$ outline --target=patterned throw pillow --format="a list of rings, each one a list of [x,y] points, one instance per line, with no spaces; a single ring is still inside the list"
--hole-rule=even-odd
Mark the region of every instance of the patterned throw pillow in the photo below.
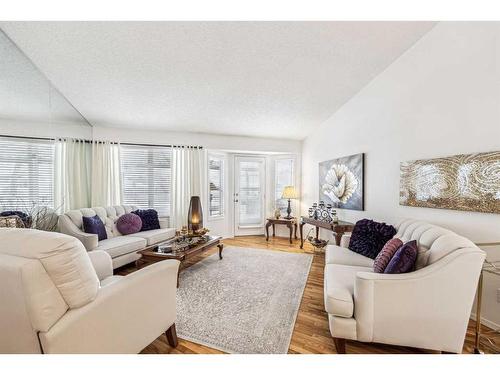
[[[137,215],[132,213],[126,213],[128,214],[121,215],[118,219],[116,223],[116,228],[121,234],[126,235],[136,233],[140,231],[142,227],[142,222],[141,218]]]
[[[95,217],[83,217],[83,228],[85,233],[96,234],[98,235],[98,241],[101,241],[107,239],[107,235],[106,230],[104,224],[98,215],[93,216]]]
[[[385,269],[383,273],[390,274],[396,274],[409,272],[413,270],[416,262],[418,251],[417,241],[413,240],[406,243],[398,249],[394,255]]]
[[[157,211],[153,209],[147,209],[143,210],[141,209],[137,209],[139,210],[132,211],[132,213],[137,215],[141,218],[142,222],[142,226],[140,230],[141,231],[145,231],[157,229],[160,229],[160,227],[158,215]]]
[[[363,219],[358,221],[353,229],[349,245],[349,249],[355,252],[375,260],[376,257],[388,240],[392,238],[396,233],[396,229],[391,225],[377,222],[367,219]]]
[[[393,238],[388,241],[384,246],[375,259],[374,264],[374,272],[379,273],[384,273],[385,269],[394,255],[397,251],[403,244],[401,240],[397,238]]]

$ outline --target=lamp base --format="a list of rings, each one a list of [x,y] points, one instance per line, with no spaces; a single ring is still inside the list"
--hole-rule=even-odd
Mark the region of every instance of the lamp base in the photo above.
[[[292,200],[288,199],[287,216],[286,215],[285,219],[289,220],[293,218],[291,215],[291,201]]]

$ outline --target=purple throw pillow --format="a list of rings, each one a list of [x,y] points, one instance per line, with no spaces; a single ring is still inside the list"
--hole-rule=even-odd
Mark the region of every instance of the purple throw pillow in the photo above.
[[[401,240],[397,238],[393,238],[388,241],[384,246],[375,259],[374,264],[374,272],[379,273],[384,273],[385,269],[394,255],[397,251],[403,244]]]
[[[132,213],[137,215],[141,218],[142,222],[142,225],[140,231],[145,231],[157,229],[160,229],[160,227],[158,215],[157,211],[153,209],[146,209],[144,210],[140,209],[138,210],[132,211]]]
[[[355,252],[370,258],[375,259],[378,254],[386,243],[390,239],[396,234],[396,229],[391,225],[377,222],[367,219],[362,219],[357,222],[352,232],[349,245],[349,249]]]
[[[104,224],[97,214],[93,217],[83,217],[83,228],[85,233],[93,234],[97,234],[98,236],[98,241],[101,241],[107,239],[107,235],[106,230]]]
[[[418,251],[417,242],[414,240],[406,243],[398,249],[394,255],[385,269],[384,273],[388,274],[392,274],[405,273],[413,270],[416,262]]]
[[[141,218],[137,215],[133,213],[128,213],[120,216],[118,219],[116,225],[118,230],[121,234],[126,235],[136,233],[140,231],[142,227],[142,222]]]

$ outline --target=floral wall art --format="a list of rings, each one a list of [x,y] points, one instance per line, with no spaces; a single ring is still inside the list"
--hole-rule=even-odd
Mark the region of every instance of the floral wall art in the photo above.
[[[401,163],[400,198],[400,205],[420,207],[441,208],[447,209],[493,213],[500,213],[500,152],[489,152],[463,155],[458,155],[433,159],[408,161]]]
[[[364,154],[360,153],[319,163],[319,200],[324,201],[326,205],[329,203],[336,207],[343,209],[364,210],[364,199],[363,195],[364,187]]]

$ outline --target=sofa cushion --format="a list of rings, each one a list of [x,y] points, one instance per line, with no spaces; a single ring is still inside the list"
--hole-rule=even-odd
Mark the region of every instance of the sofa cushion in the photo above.
[[[98,240],[100,241],[104,240],[108,238],[107,235],[106,229],[103,222],[99,216],[95,215],[96,216],[88,217],[84,216],[83,219],[83,229],[85,233],[93,234],[97,234],[98,236]]]
[[[393,238],[388,241],[384,246],[375,259],[374,264],[374,272],[379,273],[384,273],[384,271],[394,255],[397,251],[404,243],[398,238]]]
[[[396,233],[396,229],[391,225],[381,223],[368,219],[362,219],[357,222],[352,232],[349,245],[349,249],[355,252],[373,259],[375,259],[387,241],[393,237]]]
[[[142,226],[142,222],[141,218],[137,215],[132,213],[128,213],[121,216],[117,219],[116,223],[116,227],[119,232],[124,235],[132,234],[136,233],[140,231]]]
[[[145,231],[138,232],[130,235],[129,236],[139,237],[144,239],[147,241],[147,245],[150,246],[157,243],[167,240],[175,236],[175,228],[166,228],[164,229],[160,229]]]
[[[94,300],[97,295],[99,284],[99,280],[85,248],[81,242],[75,238],[64,234],[30,229],[10,229],[2,228],[0,236],[0,253],[27,258],[36,259],[40,262],[66,303],[71,308],[78,308]]]
[[[354,252],[346,248],[334,245],[328,245],[325,252],[325,264],[337,264],[355,266],[369,267],[373,267],[373,259],[364,256],[360,254]]]
[[[417,260],[418,249],[416,239],[406,243],[399,248],[391,259],[384,271],[384,273],[394,274],[405,273],[413,270],[415,266],[416,258]]]
[[[110,239],[104,240],[99,242],[98,247],[94,250],[103,250],[107,252],[113,259],[122,255],[141,250],[146,246],[146,240],[138,237],[134,237],[130,236],[118,236]]]
[[[325,310],[330,314],[342,317],[349,318],[353,316],[354,308],[354,303],[353,299],[355,279],[358,272],[373,272],[371,267],[362,267],[332,264],[328,264],[325,266],[324,277],[324,298]]]
[[[157,211],[153,209],[149,209],[143,210],[139,209],[132,212],[132,213],[137,215],[141,218],[142,222],[141,232],[142,231],[147,231],[156,229],[160,229],[160,225]]]

